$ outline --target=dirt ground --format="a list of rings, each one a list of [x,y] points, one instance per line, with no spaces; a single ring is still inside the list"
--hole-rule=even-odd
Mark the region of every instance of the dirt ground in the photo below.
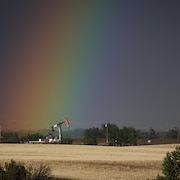
[[[82,180],[112,180],[118,179],[127,180],[140,180],[154,179],[158,173],[161,174],[161,166],[163,159],[166,155],[167,152],[173,151],[178,144],[169,145],[139,146],[119,147],[97,146],[74,145],[42,144],[0,144],[0,163],[2,164],[12,159],[26,164],[31,163],[36,163],[45,162],[51,167],[52,171],[52,176],[57,177],[73,179]]]

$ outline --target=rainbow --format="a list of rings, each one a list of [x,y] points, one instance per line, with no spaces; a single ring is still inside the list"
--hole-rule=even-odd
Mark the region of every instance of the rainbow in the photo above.
[[[79,127],[88,124],[89,119],[93,117],[95,112],[92,108],[98,99],[97,95],[97,91],[102,92],[104,87],[98,89],[96,88],[99,83],[104,83],[103,76],[106,73],[104,67],[108,66],[108,62],[104,61],[105,57],[111,58],[111,49],[109,49],[112,38],[116,38],[112,26],[116,21],[116,14],[120,9],[117,8],[117,4],[111,3],[107,1],[83,1],[78,0],[74,1],[47,1],[39,2],[35,1],[23,4],[14,9],[17,21],[13,22],[13,18],[14,14],[11,14],[12,18],[11,25],[11,35],[6,48],[7,52],[5,57],[6,61],[3,80],[3,97],[2,99],[3,105],[0,116],[1,125],[6,129],[32,129],[47,128],[61,120],[65,115],[69,120],[72,127]],[[102,73],[102,82],[96,79]],[[91,116],[87,117],[88,111]]]

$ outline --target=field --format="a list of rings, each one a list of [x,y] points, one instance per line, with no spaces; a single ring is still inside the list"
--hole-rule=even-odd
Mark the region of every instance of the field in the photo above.
[[[0,144],[0,162],[2,165],[6,162],[12,159],[19,161],[26,164],[33,162],[34,163],[44,162],[48,164],[52,169],[52,176],[56,177],[60,177],[65,179],[82,180],[95,180],[99,179],[106,180],[113,179],[132,180],[140,180],[154,179],[158,173],[161,174],[161,166],[163,159],[168,151],[170,152],[174,150],[177,145],[157,145],[122,147],[95,146],[75,145],[66,145],[44,144]]]

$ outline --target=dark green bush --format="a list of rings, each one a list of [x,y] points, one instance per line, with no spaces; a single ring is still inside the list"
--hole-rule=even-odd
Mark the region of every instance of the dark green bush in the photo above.
[[[3,167],[0,166],[0,180],[3,180],[4,172]]]
[[[50,174],[51,170],[49,166],[43,163],[38,164],[40,165],[35,164],[35,165],[32,164],[25,168],[25,167],[23,164],[19,163],[17,163],[13,160],[12,160],[8,163],[7,161],[4,166],[5,167],[1,167],[0,165],[0,180],[50,180]]]
[[[13,160],[12,159],[10,163],[7,163],[6,161],[5,166],[4,172],[3,177],[4,175],[3,180],[25,180],[26,178],[26,174],[27,172],[24,166],[19,163],[17,163]]]
[[[166,156],[163,161],[162,168],[162,172],[164,175],[165,176],[160,176],[158,175],[156,179],[157,180],[180,180],[180,145],[179,147],[177,146],[175,150],[176,151],[170,152],[169,151],[166,155]]]
[[[180,147],[176,147],[176,150],[170,153],[169,152],[167,153],[165,158],[164,159],[162,167],[163,165],[163,167],[162,171],[166,178],[172,180],[170,179],[175,180],[179,180],[180,178]]]

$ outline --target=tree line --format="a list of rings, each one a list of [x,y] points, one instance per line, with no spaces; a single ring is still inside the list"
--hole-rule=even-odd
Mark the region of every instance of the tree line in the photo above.
[[[110,124],[110,123],[105,126],[104,123],[101,128],[90,128],[85,130],[84,135],[85,140],[85,144],[89,144],[93,145],[97,144],[97,139],[100,138],[106,138],[107,140],[106,144],[107,143],[109,145],[136,145],[137,136],[137,132],[134,128],[130,127],[123,127],[121,130],[117,125],[113,124]]]
[[[125,127],[120,128],[115,124],[108,123],[106,127],[103,123],[100,128],[96,127],[89,128],[84,130],[80,129],[82,135],[81,139],[82,137],[84,140],[85,144],[90,144],[94,145],[98,143],[98,139],[107,139],[109,145],[136,145],[137,139],[151,139],[149,140],[161,138],[179,139],[179,129],[176,127],[165,132],[156,131],[155,129],[151,128],[150,129],[146,131],[142,130],[138,130],[132,127],[128,127],[124,126]],[[2,131],[1,135],[3,139],[1,139],[1,142],[15,143],[19,143],[21,142],[23,143],[31,141],[37,141],[40,139],[45,139],[48,134],[44,135],[40,133],[29,133],[22,135],[21,133],[8,131]],[[73,130],[77,132],[79,130]],[[71,134],[70,137],[71,139]]]
[[[84,135],[85,140],[85,144],[90,144],[94,145],[98,143],[97,142],[98,138],[106,138],[107,140],[108,145],[136,145],[137,141],[137,139],[150,139],[148,140],[164,138],[175,139],[179,138],[179,129],[177,128],[171,129],[166,132],[158,132],[154,130],[156,129],[150,128],[148,131],[138,130],[132,127],[128,127],[124,126],[123,128],[119,128],[116,124],[112,124],[108,123],[110,124],[102,124],[101,128],[94,128],[96,127],[90,128],[85,130]]]
[[[44,139],[46,137],[41,134],[39,133],[34,133],[30,134],[29,132],[28,134],[21,136],[23,135],[18,134],[18,132],[2,131],[2,137],[1,141],[3,142],[12,143],[18,143],[22,142],[23,143],[31,141],[36,141],[40,139],[40,138]]]

